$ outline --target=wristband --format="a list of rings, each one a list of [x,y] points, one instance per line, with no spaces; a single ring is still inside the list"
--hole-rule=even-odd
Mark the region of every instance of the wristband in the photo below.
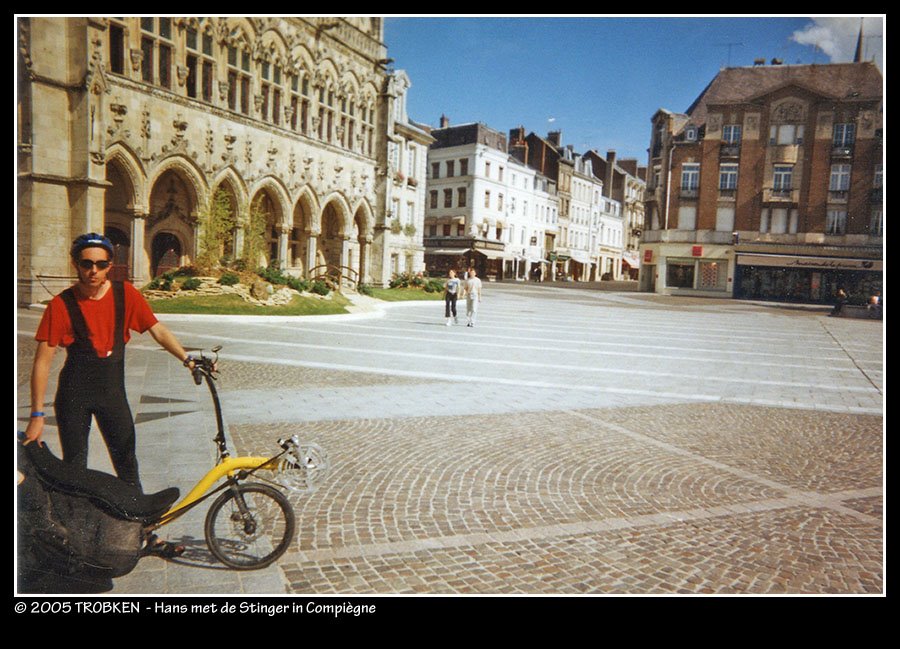
[[[41,417],[45,417],[45,413],[41,411],[33,411],[30,416],[33,418]]]
[[[190,363],[195,362],[195,359],[191,356],[189,354],[183,362],[183,366],[188,368]]]

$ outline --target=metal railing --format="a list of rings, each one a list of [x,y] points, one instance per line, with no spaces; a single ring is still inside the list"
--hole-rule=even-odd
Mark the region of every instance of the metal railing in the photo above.
[[[357,289],[359,282],[359,274],[357,270],[349,267],[324,264],[312,268],[309,272],[309,279],[313,281],[323,281],[330,285],[333,289],[339,291],[343,288]]]

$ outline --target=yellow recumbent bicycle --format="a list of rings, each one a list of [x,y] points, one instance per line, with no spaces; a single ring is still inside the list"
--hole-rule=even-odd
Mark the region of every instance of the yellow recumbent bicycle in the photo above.
[[[231,457],[227,445],[220,401],[214,382],[217,378],[217,360],[221,345],[211,350],[215,357],[194,357],[193,378],[198,386],[205,380],[211,395],[215,410],[217,434],[214,440],[217,450],[216,464],[193,488],[185,497],[157,519],[147,522],[143,533],[149,538],[155,537],[154,531],[178,518],[201,503],[219,493],[207,512],[204,529],[207,544],[214,557],[230,568],[244,570],[264,568],[283,556],[294,539],[296,520],[292,505],[279,488],[297,492],[311,492],[317,487],[328,468],[328,457],[317,444],[299,442],[297,436],[278,440],[281,451],[271,457],[249,456]],[[246,482],[251,477],[261,482]],[[213,488],[223,478],[223,483]],[[178,556],[174,553],[162,556]]]

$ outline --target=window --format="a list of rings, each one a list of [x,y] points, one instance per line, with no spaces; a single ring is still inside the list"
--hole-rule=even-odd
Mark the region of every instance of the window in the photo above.
[[[727,164],[720,164],[719,185],[719,189],[732,191],[736,190],[738,175],[738,164],[727,163]]]
[[[880,206],[872,210],[869,227],[869,235],[875,237],[883,237],[883,210]]]
[[[500,166],[498,168],[498,180],[499,182],[503,182],[504,167]]]
[[[833,146],[837,148],[843,148],[852,147],[855,141],[855,124],[851,123],[835,123],[833,130]]]
[[[718,207],[716,213],[716,231],[723,232],[734,232],[735,208],[733,207]]]
[[[466,188],[457,188],[457,207],[466,207],[467,197],[467,193]]]
[[[846,233],[846,228],[847,212],[844,210],[827,210],[826,219],[825,233],[831,235],[842,235]]]
[[[873,177],[873,187],[880,190],[883,186],[883,164],[878,162],[875,166]]]
[[[689,262],[675,262],[669,261],[666,266],[666,286],[680,288],[693,288],[694,284],[695,264],[693,261]]]
[[[201,34],[192,28],[188,28],[186,35],[187,54],[186,59],[188,74],[186,82],[186,88],[187,96],[193,98],[201,98],[204,102],[211,103],[213,98],[214,59],[212,55],[212,36],[208,34]]]
[[[830,180],[829,185],[829,190],[833,192],[845,192],[849,190],[851,165],[847,164],[834,164],[831,168]]]
[[[148,83],[155,83],[165,88],[171,88],[171,74],[173,43],[171,42],[172,18],[141,18],[142,80]]]
[[[119,74],[125,74],[125,31],[124,26],[110,21],[109,30],[109,68],[111,72]]]
[[[291,75],[290,90],[290,128],[294,131],[298,131],[304,134],[308,134],[309,100],[309,88],[308,79],[304,76],[301,84],[301,73],[297,74]]]
[[[788,124],[782,124],[780,125],[774,125],[770,127],[770,145],[778,145],[802,144],[804,129],[804,125]]]
[[[447,177],[453,177],[455,174],[455,161],[449,159],[446,163],[446,173]]]
[[[435,209],[438,207],[438,190],[430,190],[430,208]]]
[[[460,165],[460,176],[464,176],[468,175],[468,159],[462,159],[459,161]]]
[[[491,171],[491,163],[487,161],[485,163],[485,176],[490,179]]]
[[[444,224],[443,227],[443,236],[451,236],[451,224]]]
[[[685,191],[691,191],[696,192],[699,186],[699,179],[700,165],[696,163],[684,163],[682,166],[681,181],[681,189]]]
[[[440,178],[439,170],[440,168],[440,163],[436,162],[435,162],[433,163],[432,164],[432,179],[435,179]]]
[[[773,189],[777,192],[790,192],[792,188],[792,178],[793,166],[787,165],[775,165],[773,179]]]
[[[735,124],[723,125],[723,130],[722,141],[730,145],[735,145],[740,144],[741,138],[741,126]]]
[[[678,211],[678,221],[677,230],[694,230],[696,227],[696,220],[697,208],[694,206],[687,207],[681,206]]]
[[[444,198],[443,205],[446,209],[452,207],[452,189],[444,189]]]
[[[229,109],[249,115],[250,109],[250,93],[249,54],[233,46],[229,46],[227,55],[228,73],[228,105]],[[240,56],[240,66],[238,61]]]
[[[503,211],[504,207],[504,196],[501,192],[500,194],[498,194],[497,208],[499,211]]]

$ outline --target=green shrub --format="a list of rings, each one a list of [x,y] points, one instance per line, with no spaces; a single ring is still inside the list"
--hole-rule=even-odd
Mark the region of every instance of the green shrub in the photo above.
[[[357,288],[358,292],[361,294],[369,296],[374,296],[374,290],[370,285],[366,284],[359,284]]]
[[[193,291],[198,289],[201,285],[202,281],[195,277],[191,277],[183,282],[181,285],[181,290],[189,291]]]
[[[318,280],[313,283],[311,288],[312,292],[319,295],[326,296],[330,293],[330,290],[325,282]]]
[[[290,288],[299,292],[306,292],[310,290],[310,281],[288,276],[287,280],[287,284]]]
[[[226,286],[232,286],[240,282],[240,277],[236,273],[226,272],[221,276],[219,280],[219,284]]]
[[[425,284],[424,287],[425,292],[432,293],[443,292],[444,288],[444,282],[438,279],[428,279]]]

